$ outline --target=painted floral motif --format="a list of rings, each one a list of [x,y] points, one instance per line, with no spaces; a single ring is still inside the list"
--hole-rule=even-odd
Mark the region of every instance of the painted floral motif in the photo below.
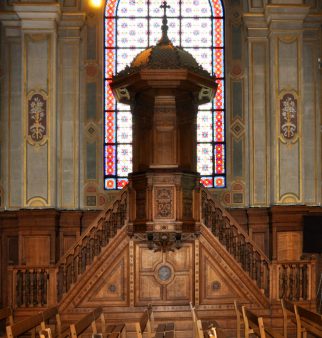
[[[280,101],[280,131],[284,137],[284,138],[289,140],[291,139],[296,135],[297,131],[297,101],[292,94],[285,94],[281,100]]]
[[[42,95],[38,93],[33,95],[28,101],[28,134],[34,142],[38,142],[42,140],[46,134],[46,101]]]

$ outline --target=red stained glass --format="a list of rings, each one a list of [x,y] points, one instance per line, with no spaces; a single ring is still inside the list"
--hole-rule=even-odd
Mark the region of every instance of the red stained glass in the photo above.
[[[201,177],[200,182],[206,187],[213,187],[213,178],[211,177]]]
[[[115,189],[116,187],[116,179],[112,178],[108,178],[106,179],[105,180],[105,189],[109,190],[111,189]]]
[[[118,189],[122,189],[124,187],[128,184],[128,179],[127,179],[123,178],[125,179],[118,179],[117,182],[117,187]]]
[[[216,94],[215,99],[215,109],[224,109],[224,84],[223,80],[217,80],[218,85]]]
[[[115,113],[113,112],[106,112],[105,115],[105,143],[114,143],[115,141]]]
[[[109,84],[111,82],[109,81],[105,81],[105,110],[114,110],[115,108],[115,102],[113,94]]]
[[[224,153],[224,145],[222,144],[218,144],[216,145],[215,146],[214,156],[215,158],[215,173],[218,174],[222,174],[225,172]]]
[[[109,146],[105,146],[105,175],[115,175],[115,161],[116,163],[115,154],[115,146],[107,145]]]
[[[214,73],[217,79],[218,78],[223,78],[224,76],[224,62],[223,64],[224,58],[224,53],[223,49],[215,49],[214,52]]]
[[[224,45],[223,25],[223,20],[219,19],[215,19],[214,24],[214,47],[223,47]]]
[[[215,131],[214,129],[215,141],[218,142],[223,142],[224,140],[224,112],[222,111],[216,111],[214,112],[215,116],[215,127],[214,125]]]
[[[214,187],[219,188],[224,188],[226,185],[225,181],[225,177],[223,176],[219,176],[221,177],[215,177],[215,182]]]
[[[214,16],[218,17],[222,17],[223,15],[223,9],[222,5],[221,0],[213,0],[213,4],[214,12]]]
[[[117,1],[118,0],[108,0],[106,1],[105,16],[110,18],[111,17],[115,16],[115,8]]]

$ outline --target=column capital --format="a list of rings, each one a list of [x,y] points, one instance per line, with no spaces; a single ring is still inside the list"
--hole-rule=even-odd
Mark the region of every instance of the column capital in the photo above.
[[[243,20],[247,28],[248,33],[248,37],[254,38],[259,37],[267,37],[268,30],[268,26],[263,13],[255,13],[251,12],[253,13],[245,13],[243,16]]]
[[[4,27],[5,29],[5,33],[6,37],[15,37],[20,36],[20,33],[21,23],[17,14],[13,11],[0,11],[0,21]]]
[[[61,13],[61,9],[60,4],[56,3],[16,3],[13,7],[18,16],[21,21],[21,28],[24,30],[32,29],[47,30],[55,30],[57,22],[59,22]]]
[[[309,12],[310,6],[306,5],[298,4],[270,4],[265,6],[264,15],[270,30],[270,31],[287,30],[299,30],[303,29],[303,23]]]
[[[59,35],[60,37],[69,38],[80,38],[80,32],[85,22],[86,17],[86,13],[84,12],[70,12],[66,13],[62,13],[59,24],[58,28],[59,30]]]

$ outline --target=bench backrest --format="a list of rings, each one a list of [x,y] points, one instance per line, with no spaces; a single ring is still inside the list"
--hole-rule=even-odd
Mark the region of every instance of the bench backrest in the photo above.
[[[294,306],[296,317],[299,323],[298,325],[300,330],[300,332],[305,332],[303,333],[309,332],[313,334],[318,337],[322,337],[322,316],[314,312],[297,305],[294,305]]]
[[[99,317],[101,318],[102,326],[102,333],[105,333],[105,321],[103,311],[101,307],[99,307],[94,310],[82,318],[77,322],[75,324],[71,324],[70,327],[71,336],[72,338],[76,338],[84,332],[87,328],[91,326],[92,330],[92,333],[97,333],[96,321]]]
[[[143,334],[146,330],[148,338],[152,338],[152,332],[153,328],[151,327],[150,318],[150,312],[149,308],[147,309],[146,309],[140,319],[140,321],[135,323],[135,325],[137,336],[139,338],[143,338]]]
[[[14,321],[13,320],[13,313],[12,308],[8,307],[0,309],[0,320],[6,319],[6,324],[9,325],[13,325]]]
[[[241,338],[241,331],[240,333],[241,327],[241,321],[242,311],[242,307],[235,299],[234,302],[234,307],[236,315],[236,336],[237,338]]]
[[[23,334],[24,333],[33,329],[34,329],[41,324],[43,317],[42,318],[42,313],[37,313],[39,314],[34,315],[16,323],[12,325],[10,325],[6,327],[7,337],[9,338],[13,338]],[[33,335],[34,337],[34,332]]]
[[[243,306],[242,309],[245,328],[245,338],[250,336],[248,335],[252,333],[253,333],[262,338],[270,337],[277,338],[283,338],[283,336],[279,333],[271,329],[264,326],[264,322],[262,317],[258,316],[248,309]],[[248,327],[247,331],[246,327]]]

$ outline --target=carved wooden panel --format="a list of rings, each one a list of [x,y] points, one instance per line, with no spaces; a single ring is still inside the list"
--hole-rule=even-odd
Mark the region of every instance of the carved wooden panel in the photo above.
[[[212,304],[215,302],[216,304],[224,302],[224,303],[231,302],[235,299],[240,298],[239,293],[236,289],[233,282],[230,280],[228,274],[224,272],[225,267],[220,264],[220,262],[216,262],[214,259],[205,248],[201,247],[200,254],[200,304]]]
[[[290,232],[278,232],[277,235],[277,259],[280,260],[299,260],[302,253],[302,233],[300,232],[292,232],[288,231]]]
[[[50,236],[33,235],[35,236],[22,236],[22,264],[26,264],[28,266],[48,266],[50,263],[50,249],[51,245],[50,240]]]
[[[127,274],[128,268],[128,250],[127,247],[123,254],[110,268],[102,277],[96,285],[90,298],[90,301],[99,302],[108,302],[108,305],[124,305],[127,300],[128,286],[128,278]]]
[[[151,303],[155,305],[159,304],[166,305],[175,305],[186,304],[192,300],[193,278],[193,259],[192,257],[193,247],[191,243],[185,243],[181,249],[173,252],[155,252],[148,249],[146,244],[141,243],[137,243],[135,247],[136,264],[135,283],[135,301],[136,305],[145,305]]]

